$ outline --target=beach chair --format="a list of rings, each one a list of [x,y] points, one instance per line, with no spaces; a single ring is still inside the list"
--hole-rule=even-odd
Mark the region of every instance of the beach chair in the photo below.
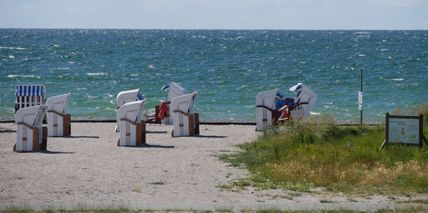
[[[129,102],[144,100],[144,96],[140,93],[140,89],[135,89],[131,90],[128,90],[119,92],[116,98],[116,109],[118,109],[123,105]],[[119,119],[117,119],[116,130],[116,132],[119,131]]]
[[[70,93],[62,95],[51,97],[46,100],[47,110],[48,136],[70,136],[71,132],[71,118],[70,114],[66,114],[65,111]]]
[[[143,107],[144,100],[129,102],[123,105],[118,109],[117,113],[117,117],[119,124],[120,134],[120,138],[117,145],[120,146],[137,146],[142,145],[145,141],[145,121],[140,121],[140,113]]]
[[[279,113],[277,109],[275,109],[275,100],[279,91],[276,89],[272,90],[264,91],[258,93],[256,96],[256,131],[261,131],[268,127],[269,126],[273,125],[277,120],[279,116]]]
[[[45,86],[42,84],[29,84],[27,85],[16,85],[15,94],[16,98],[15,103],[15,112],[16,112],[20,109],[33,106],[42,105],[45,103],[45,99],[46,91]]]
[[[15,117],[15,121],[17,126],[16,143],[14,147],[14,151],[21,152],[35,152],[41,150],[46,150],[47,142],[47,128],[43,124],[43,119],[45,116],[47,108],[46,106],[41,105],[39,106],[35,106],[22,108],[17,111]]]
[[[306,117],[310,115],[310,107],[311,107],[316,103],[317,97],[316,93],[304,84],[302,83],[298,83],[290,88],[289,90],[296,93],[295,101],[294,106],[291,107],[290,110],[289,114],[291,119],[300,119]]]
[[[189,94],[184,95],[173,98],[171,104],[170,108],[172,112],[172,114],[174,129],[172,133],[172,137],[185,136],[191,136],[199,134],[199,117],[198,113],[193,112],[193,106],[196,100],[198,93],[194,92]]]
[[[173,82],[172,82],[167,85],[162,87],[162,90],[167,90],[168,92],[167,99],[163,101],[161,101],[161,105],[156,106],[155,109],[155,122],[167,125],[171,125],[173,124],[173,120],[171,116],[169,116],[173,114],[170,108],[170,105],[173,98],[184,95],[186,94],[186,90],[177,83]],[[163,117],[159,117],[159,113],[162,111],[165,111]]]

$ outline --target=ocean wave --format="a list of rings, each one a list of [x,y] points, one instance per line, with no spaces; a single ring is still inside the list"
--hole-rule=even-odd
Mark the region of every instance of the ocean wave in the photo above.
[[[403,81],[405,79],[401,78],[395,78],[391,79],[391,81]]]
[[[310,115],[313,115],[318,116],[322,114],[319,112],[314,112],[310,111]]]
[[[4,49],[15,50],[26,50],[26,48],[18,47],[6,47],[0,46],[0,49]]]
[[[70,68],[66,67],[59,67],[55,69],[59,70],[70,70]]]
[[[104,76],[108,75],[108,73],[102,72],[98,72],[94,73],[86,73],[86,75],[91,76]]]
[[[31,75],[21,75],[11,74],[6,76],[8,77],[6,78],[13,78],[11,79],[18,78],[35,78],[40,79],[40,78],[39,76]]]

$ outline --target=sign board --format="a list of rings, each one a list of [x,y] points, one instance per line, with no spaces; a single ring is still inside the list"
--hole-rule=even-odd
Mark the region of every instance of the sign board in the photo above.
[[[358,110],[361,111],[362,111],[363,107],[363,93],[364,92],[360,91],[358,93]]]
[[[385,132],[386,130],[385,140],[382,145],[382,149],[386,144],[400,144],[413,145],[417,146],[422,147],[424,138],[423,133],[423,115],[417,116],[412,116],[390,115],[388,112],[386,115],[386,127]]]

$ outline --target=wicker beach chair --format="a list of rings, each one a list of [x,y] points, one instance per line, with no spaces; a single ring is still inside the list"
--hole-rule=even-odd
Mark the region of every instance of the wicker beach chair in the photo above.
[[[123,105],[129,102],[144,100],[144,96],[141,94],[140,89],[135,89],[131,90],[128,90],[119,92],[116,98],[116,108],[117,110]],[[116,132],[119,131],[119,119],[117,119],[116,130]]]
[[[190,136],[199,134],[199,117],[198,113],[194,113],[193,106],[196,100],[198,93],[194,92],[189,94],[184,95],[173,98],[171,103],[170,110],[172,114],[174,129],[172,133],[172,137],[183,136]]]
[[[47,107],[42,105],[38,105],[40,106],[35,106],[22,108],[17,111],[15,117],[15,121],[17,126],[16,143],[14,147],[14,151],[21,152],[29,152],[33,151],[46,150],[47,138],[47,128],[43,126],[43,119],[46,113]]]
[[[145,122],[140,120],[140,113],[142,109],[144,104],[144,100],[129,102],[123,105],[118,109],[117,113],[117,117],[119,125],[120,133],[120,138],[117,144],[119,146],[137,146],[142,145],[145,141]]]
[[[279,116],[279,113],[277,109],[275,109],[275,100],[279,91],[276,89],[272,90],[264,91],[258,93],[256,96],[256,131],[261,131],[268,127],[269,126],[273,125],[277,120]]]
[[[173,124],[173,120],[171,116],[169,115],[172,115],[172,110],[171,112],[170,105],[171,103],[173,98],[184,95],[186,94],[186,90],[177,83],[173,82],[172,82],[167,85],[163,87],[162,86],[162,90],[167,90],[168,92],[167,99],[163,101],[161,101],[161,105],[156,106],[155,111],[155,119],[156,123],[159,123],[167,125],[171,125]],[[162,111],[167,111],[163,113],[162,117],[158,117],[160,112],[162,113]],[[164,107],[166,108],[161,108]]]
[[[71,133],[71,126],[70,124],[71,118],[70,114],[66,114],[65,112],[67,104],[70,94],[64,94],[66,95],[61,95],[48,98],[46,102],[47,108],[47,114],[48,132],[48,136],[69,136]]]
[[[46,90],[44,85],[42,84],[37,84],[31,85],[33,84],[29,85],[16,85],[15,96],[16,96],[15,105],[15,112],[22,108],[40,105],[43,105],[45,102]]]

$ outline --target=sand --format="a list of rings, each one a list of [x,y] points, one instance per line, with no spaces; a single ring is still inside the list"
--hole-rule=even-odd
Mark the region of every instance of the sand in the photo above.
[[[224,209],[234,210],[257,209],[318,210],[348,209],[357,210],[373,210],[400,207],[399,201],[423,199],[427,200],[427,195],[397,196],[348,196],[323,192],[302,193],[278,189],[274,190],[260,190],[250,187],[242,191],[235,192],[219,187],[233,180],[250,176],[245,169],[232,167],[220,160],[217,155],[238,151],[236,145],[254,140],[257,136],[254,126],[226,125],[201,125],[201,137],[171,138],[172,126],[147,125],[147,147],[117,147],[118,133],[114,132],[115,123],[72,123],[72,138],[48,138],[48,152],[40,153],[16,153],[12,151],[16,136],[14,123],[0,123],[0,209],[11,207],[26,207],[38,209],[51,208],[85,208],[122,207],[138,209],[177,209],[215,210]]]

